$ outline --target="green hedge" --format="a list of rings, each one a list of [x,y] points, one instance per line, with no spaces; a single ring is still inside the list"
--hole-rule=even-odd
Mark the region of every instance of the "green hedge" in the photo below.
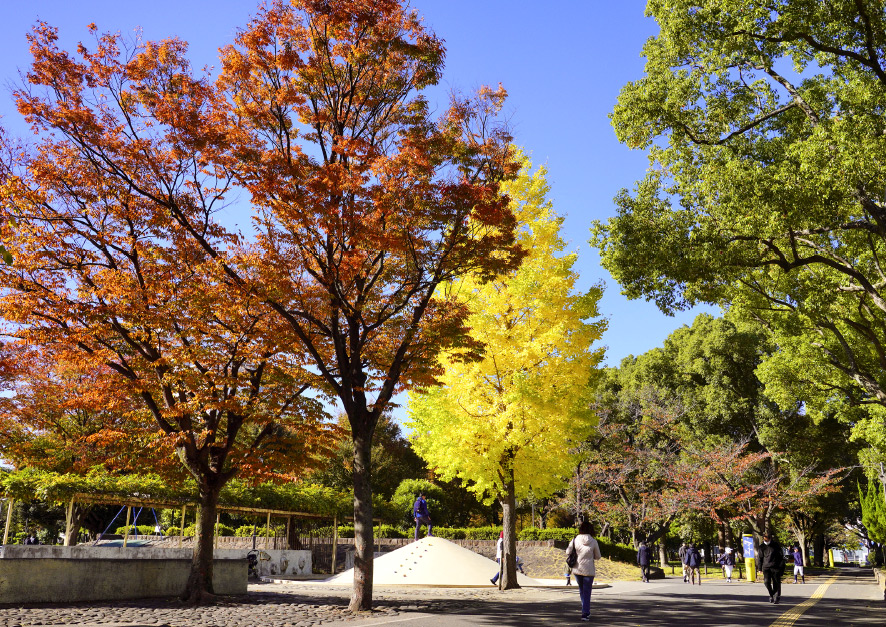
[[[637,551],[632,546],[610,542],[604,538],[597,538],[603,556],[619,561],[626,562],[632,564],[636,564]]]
[[[272,537],[285,535],[285,527],[273,526],[269,529],[264,525],[242,525],[235,530],[233,535],[240,537],[253,537],[253,532],[256,537]]]
[[[136,534],[136,527],[130,524],[129,531],[129,535],[155,535],[155,526],[151,525],[138,525]],[[114,534],[121,535],[126,535],[126,526],[120,526],[114,532]]]
[[[437,527],[433,527],[432,532],[435,536],[451,540],[457,540],[465,539],[465,528]]]
[[[217,527],[219,536],[232,536],[236,534],[233,528],[224,524],[218,524]],[[196,524],[192,524],[185,527],[183,535],[187,537],[196,535]],[[178,535],[178,528],[174,527],[169,528],[173,529],[177,532],[173,535]],[[170,536],[174,534],[166,534]]]
[[[576,536],[576,530],[572,528],[547,528],[543,529],[531,527],[525,528],[518,533],[518,540],[531,541],[542,541],[551,540],[569,542]]]
[[[253,525],[244,525],[234,529],[228,525],[220,524],[219,527],[220,535],[225,536],[252,537],[253,533]],[[259,537],[275,537],[275,531],[277,535],[283,535],[285,532],[285,528],[279,527],[272,527],[268,533],[265,526],[256,526],[255,531],[255,535]],[[164,535],[169,536],[176,536],[181,535],[181,531],[179,527],[175,526],[170,526],[164,531]],[[192,536],[195,534],[196,526],[192,524],[185,528],[185,536]]]
[[[374,538],[405,538],[412,537],[412,530],[405,530],[401,527],[385,524],[374,526]],[[353,538],[355,534],[353,525],[340,525],[338,529],[338,536],[341,538]],[[318,537],[324,537],[329,538],[333,537],[333,526],[326,526],[315,529],[312,533]]]
[[[524,528],[518,535],[518,540],[552,540],[566,542],[572,541],[576,534],[576,528],[548,528],[544,529],[534,528]],[[630,563],[636,563],[636,551],[632,546],[611,542],[604,538],[597,538],[603,557],[609,558]]]

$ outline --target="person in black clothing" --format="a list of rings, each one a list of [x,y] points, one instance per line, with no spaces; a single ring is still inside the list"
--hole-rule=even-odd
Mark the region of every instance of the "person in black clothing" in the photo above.
[[[684,582],[688,582],[688,569],[687,565],[688,545],[684,541],[679,549],[678,553],[681,563],[683,579]]]
[[[422,525],[427,525],[427,536],[432,536],[432,523],[424,493],[422,492],[414,503],[413,512],[416,524],[415,529],[414,538],[417,542],[419,535],[419,531]]]
[[[689,577],[691,585],[695,585],[696,576],[698,580],[698,585],[701,585],[701,574],[700,570],[702,563],[702,557],[698,548],[690,543],[687,552],[687,565],[689,569]]]
[[[779,604],[781,596],[781,580],[785,564],[783,550],[777,540],[767,533],[763,535],[763,541],[759,547],[759,560],[760,568],[763,573],[764,583],[770,596],[770,603]]]
[[[649,580],[651,557],[652,552],[645,542],[641,542],[637,554],[637,562],[640,567],[642,579],[643,582],[648,582]]]

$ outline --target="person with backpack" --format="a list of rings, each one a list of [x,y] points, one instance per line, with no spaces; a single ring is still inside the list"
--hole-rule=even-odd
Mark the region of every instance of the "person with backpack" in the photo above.
[[[678,552],[679,558],[680,559],[683,578],[684,583],[688,582],[688,571],[687,562],[688,546],[686,542],[683,542]]]
[[[781,581],[785,563],[783,549],[776,539],[769,533],[763,534],[763,541],[760,545],[758,551],[758,559],[764,578],[764,583],[769,593],[769,602],[775,604],[779,604],[781,596]]]
[[[572,574],[575,575],[581,601],[581,621],[590,621],[590,602],[593,582],[595,575],[595,561],[602,558],[598,542],[593,537],[593,527],[590,522],[584,521],[579,526],[578,533],[572,540],[567,549],[566,556],[567,564],[571,569]]]
[[[687,566],[689,570],[689,577],[691,585],[695,585],[695,580],[697,575],[699,586],[701,583],[701,576],[700,569],[702,562],[702,558],[698,549],[694,545],[690,543],[687,550]]]
[[[432,537],[432,523],[424,493],[420,493],[413,506],[413,514],[415,521],[415,527],[414,540],[418,541],[420,527],[425,523],[427,526],[427,536]]]
[[[652,551],[647,545],[645,541],[641,541],[637,554],[637,562],[640,567],[642,582],[649,582],[650,567],[652,556]]]
[[[719,557],[718,562],[723,568],[725,579],[726,577],[727,582],[732,582],[732,574],[735,563],[735,555],[731,547],[725,547],[724,553]]]

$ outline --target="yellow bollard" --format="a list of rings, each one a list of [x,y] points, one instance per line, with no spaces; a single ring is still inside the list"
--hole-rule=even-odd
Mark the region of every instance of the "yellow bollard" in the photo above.
[[[742,538],[742,545],[746,570],[746,577],[748,582],[755,582],[756,580],[755,549],[753,536],[750,534],[744,534]]]
[[[747,581],[752,583],[756,581],[756,575],[755,558],[745,558],[745,563],[747,574]]]
[[[835,566],[833,551],[833,549],[829,549],[828,552],[828,557],[829,567],[834,568]]]

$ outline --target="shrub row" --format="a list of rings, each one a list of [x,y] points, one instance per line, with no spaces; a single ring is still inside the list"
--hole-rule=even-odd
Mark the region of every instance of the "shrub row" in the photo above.
[[[468,528],[434,527],[432,531],[434,535],[445,539],[496,540],[501,530],[498,526]],[[550,540],[569,542],[575,537],[576,530],[572,528],[525,528],[518,533],[518,541],[545,541]],[[614,559],[631,563],[635,562],[636,552],[633,547],[608,541],[604,538],[597,538],[603,556]],[[271,528],[269,535],[264,526],[243,525],[235,529],[221,523],[219,527],[219,535],[226,536],[251,537],[254,529],[257,537],[280,535],[286,532],[284,528]],[[413,529],[384,524],[374,527],[374,537],[379,538],[407,538],[412,536]],[[354,525],[341,525],[338,529],[340,538],[354,538]],[[333,537],[333,526],[317,528],[314,532],[320,537]],[[180,534],[179,527],[168,527],[164,534],[168,536],[176,536]],[[146,535],[153,533],[153,526],[139,526],[139,534]],[[190,525],[185,528],[185,536],[195,536],[195,525]],[[122,535],[123,527],[116,532]]]
[[[575,537],[577,531],[573,528],[548,528],[544,529],[534,528],[524,528],[518,535],[518,540],[551,540],[569,542]],[[602,556],[634,564],[636,561],[636,550],[631,546],[612,542],[604,538],[596,538],[600,547]]]
[[[129,530],[129,535],[155,535],[155,526],[151,525],[136,525],[138,526],[130,525]],[[121,536],[126,534],[126,526],[120,526],[113,533]]]
[[[487,526],[468,528],[434,527],[432,532],[435,536],[447,539],[490,540],[496,540],[501,530],[500,526]],[[577,531],[573,528],[525,528],[518,533],[518,540],[525,541],[544,541],[551,540],[569,542],[575,537]],[[597,538],[603,556],[631,563],[635,562],[636,552],[634,548],[630,546],[611,542],[603,538]],[[374,526],[374,534],[376,538],[407,538],[412,536],[413,532],[412,528],[405,528],[389,525]],[[339,537],[346,538],[354,538],[354,529],[352,525],[341,525],[339,529]],[[332,526],[317,528],[316,533],[322,537],[332,537]]]
[[[269,530],[264,526],[243,525],[235,529],[225,524],[218,524],[218,534],[222,536],[251,537],[254,535],[258,537],[270,537],[281,536],[285,534],[285,527],[276,526],[272,526]],[[181,535],[181,531],[179,527],[175,526],[170,526],[164,531],[164,535],[169,536],[176,536]],[[194,536],[196,532],[196,525],[192,524],[185,527],[185,536]]]

